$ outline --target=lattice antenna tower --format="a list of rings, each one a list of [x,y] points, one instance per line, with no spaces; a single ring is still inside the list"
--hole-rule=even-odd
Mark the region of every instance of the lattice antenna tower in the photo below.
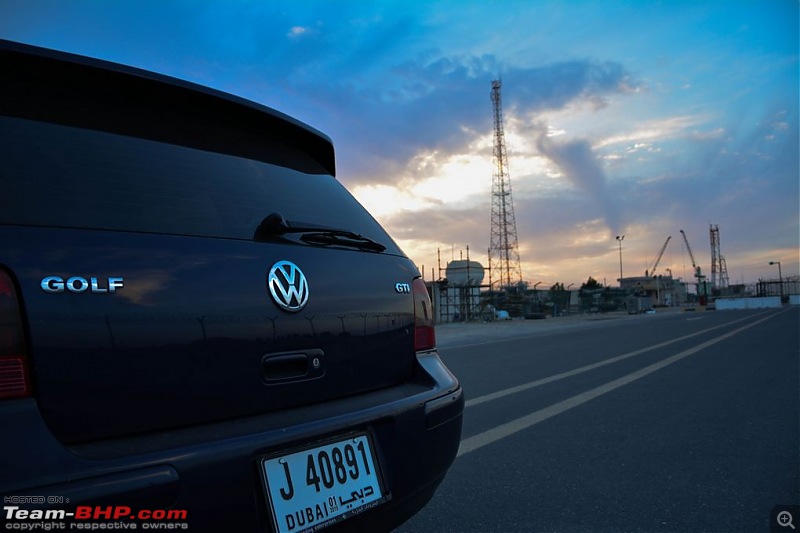
[[[505,141],[501,97],[501,80],[492,81],[491,99],[493,106],[494,130],[493,174],[492,178],[491,233],[489,255],[490,284],[495,271],[499,273],[500,287],[506,288],[522,282],[522,276],[518,246],[518,242],[510,179]]]
[[[727,288],[729,285],[729,278],[725,259],[721,252],[719,232],[719,225],[710,225],[711,263],[711,286],[717,288]]]

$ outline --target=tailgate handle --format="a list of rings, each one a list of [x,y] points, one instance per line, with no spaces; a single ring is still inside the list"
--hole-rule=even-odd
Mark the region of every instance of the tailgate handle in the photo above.
[[[268,382],[277,382],[315,378],[321,376],[324,372],[322,364],[323,359],[321,350],[311,350],[306,353],[291,353],[269,354],[263,357],[262,362],[263,373],[264,379]]]

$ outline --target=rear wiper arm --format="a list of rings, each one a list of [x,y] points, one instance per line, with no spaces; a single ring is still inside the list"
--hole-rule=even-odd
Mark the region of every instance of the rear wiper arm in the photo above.
[[[304,232],[300,239],[305,242],[310,244],[337,245],[355,247],[360,249],[381,252],[385,250],[385,246],[371,239],[349,231],[332,229],[318,232]]]
[[[254,234],[254,240],[261,241],[289,234],[302,234],[299,239],[310,244],[333,245],[355,247],[360,249],[381,252],[385,250],[385,246],[369,238],[350,231],[325,226],[300,223],[287,221],[280,213],[272,213],[263,219]]]

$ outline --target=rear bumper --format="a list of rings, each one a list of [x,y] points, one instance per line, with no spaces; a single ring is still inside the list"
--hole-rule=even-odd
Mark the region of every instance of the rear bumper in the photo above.
[[[56,440],[44,424],[33,399],[0,404],[0,423],[9,430],[0,445],[0,494],[5,498],[4,505],[15,505],[22,509],[61,509],[71,512],[78,506],[127,506],[134,510],[186,510],[184,523],[193,531],[271,531],[268,508],[257,465],[265,455],[352,431],[369,431],[372,435],[390,499],[386,503],[334,526],[331,530],[359,528],[372,531],[389,530],[410,517],[429,500],[455,458],[459,444],[464,400],[460,386],[433,351],[418,356],[419,380],[396,387],[319,405],[255,417],[111,441],[65,446]]]

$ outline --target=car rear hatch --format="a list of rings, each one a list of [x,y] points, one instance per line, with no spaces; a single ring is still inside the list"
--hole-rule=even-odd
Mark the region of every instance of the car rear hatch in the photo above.
[[[395,284],[413,278],[414,268],[407,259],[386,254],[215,239],[42,228],[0,228],[0,237],[13,259],[7,263],[18,280],[28,316],[35,397],[49,426],[64,441],[80,441],[183,426],[307,405],[396,384],[411,378],[414,363],[412,295],[396,292]],[[300,268],[307,280],[308,302],[301,311],[287,313],[276,304],[267,287],[271,266],[286,260]],[[32,243],[47,243],[46,248],[30,247]]]
[[[412,378],[415,363],[413,298],[409,287],[419,272],[381,227],[334,178],[333,150],[328,138],[269,109],[170,80],[144,78],[104,64],[75,64],[63,58],[25,57],[3,50],[0,66],[12,70],[7,97],[0,105],[0,158],[3,162],[0,197],[0,266],[15,281],[27,321],[30,370],[35,398],[50,429],[64,442],[82,442],[206,423],[303,406],[399,384]],[[65,82],[56,90],[45,84],[56,75]]]

